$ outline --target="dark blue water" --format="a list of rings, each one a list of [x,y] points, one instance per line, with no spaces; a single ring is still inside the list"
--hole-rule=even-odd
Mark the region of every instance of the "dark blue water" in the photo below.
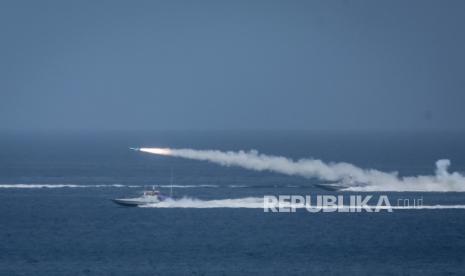
[[[258,197],[268,194],[330,194],[313,186],[318,181],[266,172],[257,172],[196,161],[151,155],[129,151],[128,146],[180,147],[229,150],[256,149],[265,153],[295,158],[314,157],[329,161],[345,161],[364,167],[390,171],[398,170],[401,175],[432,174],[436,159],[447,158],[452,160],[451,171],[465,171],[465,135],[448,133],[350,133],[272,132],[255,132],[77,133],[42,134],[38,133],[5,134],[0,137],[0,184],[67,184],[90,185],[86,188],[0,188],[0,275],[7,275],[305,275],[322,273],[352,275],[465,275],[465,210],[397,210],[391,213],[311,213],[301,210],[295,213],[264,213],[262,209],[219,208],[215,209],[192,209],[124,208],[111,203],[110,198],[137,194],[144,185],[168,184],[173,169],[175,185],[214,185],[210,187],[175,188],[175,194],[201,200]],[[423,197],[425,204],[465,204],[465,193],[388,193],[392,198]],[[100,184],[121,184],[121,187],[92,187]]]

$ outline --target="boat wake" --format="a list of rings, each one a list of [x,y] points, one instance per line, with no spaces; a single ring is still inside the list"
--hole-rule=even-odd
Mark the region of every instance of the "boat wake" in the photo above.
[[[149,184],[145,185],[140,185],[116,184],[74,184],[70,183],[58,184],[45,183],[45,184],[34,183],[32,184],[0,184],[0,189],[29,189],[52,188],[142,188],[148,186],[154,186]],[[235,185],[226,185],[204,184],[199,184],[197,185],[155,185],[156,187],[163,188],[188,189],[197,189],[206,188],[206,189],[213,188],[229,188],[233,189],[250,188],[276,188],[276,185]],[[283,185],[279,187],[286,188],[308,188],[312,186],[298,185]]]
[[[207,200],[185,197],[178,199],[168,199],[161,202],[139,206],[143,208],[195,208],[199,209],[210,208],[237,208],[260,209],[264,209],[264,201],[263,197],[230,198],[226,199]],[[439,205],[408,206],[392,206],[391,208],[395,210],[425,210],[448,209],[465,209],[465,205],[444,205],[439,204]],[[283,207],[301,209],[307,208],[304,205],[298,204],[294,205],[289,203],[287,204],[278,206],[276,203],[276,208]],[[345,205],[339,207],[348,208],[350,207]],[[267,206],[271,207],[268,202]],[[374,208],[377,206],[370,206]]]
[[[52,189],[61,188],[142,188],[146,186],[153,186],[151,185],[136,185],[114,184],[87,184],[89,185],[81,184],[0,184],[0,189],[37,189],[48,188]],[[217,185],[157,185],[157,187],[166,188],[170,188],[170,187],[183,189],[184,188],[217,188],[222,187]]]
[[[142,186],[133,185],[111,184],[104,184],[90,185],[68,184],[0,184],[0,188],[9,189],[31,189],[52,188],[50,189],[57,188],[105,188],[114,187],[118,188],[127,187],[140,187]]]
[[[139,206],[145,208],[147,207],[152,208],[263,208],[263,197],[253,197],[230,199],[204,200],[194,198],[185,197],[178,199],[168,199],[158,203],[151,204]]]

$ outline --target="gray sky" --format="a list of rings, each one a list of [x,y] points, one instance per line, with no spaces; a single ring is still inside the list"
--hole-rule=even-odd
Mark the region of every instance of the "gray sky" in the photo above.
[[[158,1],[4,1],[0,1],[0,130],[110,129],[114,130],[215,129],[303,129],[356,130],[453,129],[465,130],[465,1]]]

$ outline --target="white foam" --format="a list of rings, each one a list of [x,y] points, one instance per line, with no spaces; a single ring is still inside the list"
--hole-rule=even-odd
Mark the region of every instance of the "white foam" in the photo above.
[[[149,205],[141,206],[141,207],[164,208],[263,208],[263,198],[252,197],[232,199],[203,200],[199,199],[185,197],[180,199],[168,199],[159,203]]]
[[[116,184],[106,184],[90,185],[68,184],[0,184],[0,188],[24,189],[30,189],[51,188],[91,188],[112,187],[141,187],[139,186]]]
[[[66,183],[67,184],[0,184],[0,188],[8,189],[31,189],[52,188],[50,189],[57,188],[112,188],[110,187],[119,188],[137,188],[148,187],[152,185],[134,185],[112,184],[92,184],[86,185]],[[208,185],[206,184],[204,185],[155,185],[156,187],[167,188],[173,187],[177,189],[200,188],[217,188],[222,187],[217,185]]]
[[[175,188],[218,188],[221,186],[215,185],[203,184],[201,185],[160,185],[157,187],[168,188],[172,187]]]
[[[185,197],[180,199],[170,199],[157,203],[141,206],[143,208],[201,208],[239,208],[260,209],[264,209],[264,202],[263,197],[230,198],[226,199],[204,200]],[[465,205],[425,205],[421,206],[392,206],[391,208],[395,210],[423,210],[446,209],[465,209]],[[286,203],[279,206],[277,203],[275,207],[295,208],[298,209],[306,208],[306,205]],[[338,208],[350,209],[349,205],[338,206]],[[388,207],[380,206],[379,209],[388,209]],[[335,207],[321,207],[324,209],[331,209]],[[376,208],[376,206],[368,206],[370,208]]]
[[[425,210],[444,209],[465,209],[465,205],[425,205],[421,206],[392,206],[392,209],[405,210],[405,209],[414,210]]]
[[[250,186],[244,185],[228,185],[229,188],[247,188]]]

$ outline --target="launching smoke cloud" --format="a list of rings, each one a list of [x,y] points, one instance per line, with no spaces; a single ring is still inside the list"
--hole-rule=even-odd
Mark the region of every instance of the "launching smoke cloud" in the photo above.
[[[342,186],[344,190],[353,191],[436,191],[440,192],[459,191],[465,191],[465,176],[457,172],[449,173],[448,168],[450,165],[450,161],[446,159],[436,161],[436,170],[434,175],[425,175],[400,177],[397,172],[385,172],[373,169],[363,169],[352,164],[343,162],[337,163],[327,163],[317,159],[304,159],[294,160],[284,157],[261,154],[254,150],[248,151],[226,152],[215,150],[176,149],[162,148],[139,148],[140,151],[154,154],[171,156],[203,161],[207,161],[226,166],[235,166],[258,171],[268,171],[291,175],[301,176],[307,178],[314,178],[325,182],[336,183]]]

